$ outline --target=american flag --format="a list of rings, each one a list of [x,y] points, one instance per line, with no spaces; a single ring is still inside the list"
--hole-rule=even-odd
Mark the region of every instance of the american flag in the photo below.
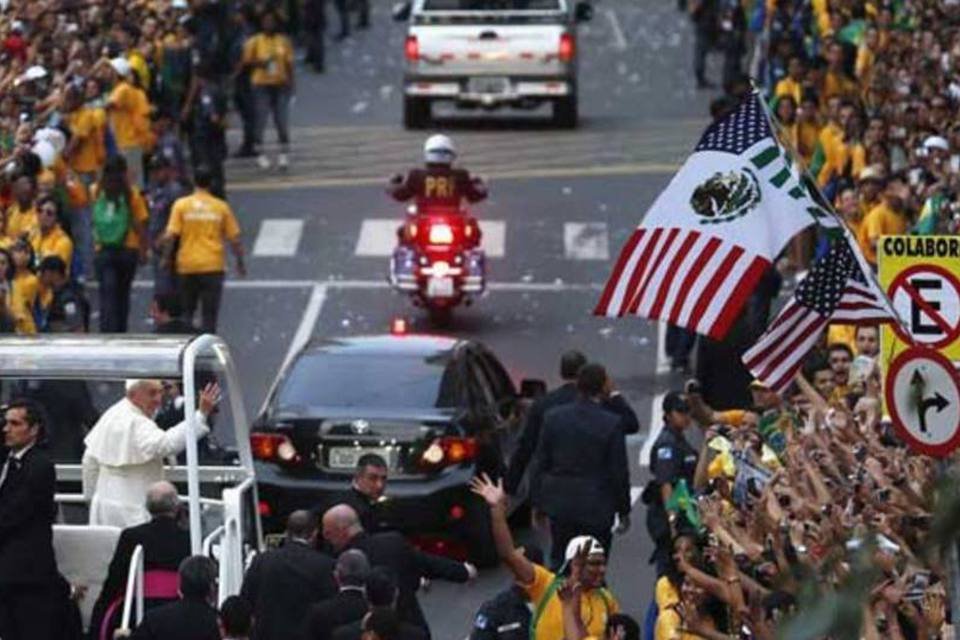
[[[877,295],[877,289],[869,284],[847,240],[843,238],[836,241],[828,252],[813,267],[808,275],[798,286],[793,297],[781,311],[758,341],[743,355],[743,361],[752,374],[774,391],[782,392],[790,385],[808,353],[817,342],[821,333],[830,321],[850,324],[887,322],[895,319],[882,298]]]
[[[770,124],[757,96],[751,96],[726,116],[709,125],[691,155],[624,245],[593,313],[609,317],[639,316],[669,322],[718,339],[724,337],[761,277],[792,236],[813,222],[808,209],[814,204],[795,180],[793,168],[773,136]],[[731,175],[736,179],[749,176],[760,198],[736,216],[717,214],[713,219],[693,209],[692,195],[709,180]]]

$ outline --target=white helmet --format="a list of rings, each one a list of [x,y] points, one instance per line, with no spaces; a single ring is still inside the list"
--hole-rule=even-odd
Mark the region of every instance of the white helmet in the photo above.
[[[424,145],[424,158],[426,163],[431,164],[452,164],[457,155],[456,149],[452,139],[445,135],[438,134],[432,136],[427,139]]]

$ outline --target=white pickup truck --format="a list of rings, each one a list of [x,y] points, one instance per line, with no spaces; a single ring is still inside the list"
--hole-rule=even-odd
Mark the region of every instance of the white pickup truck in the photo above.
[[[592,18],[591,4],[569,0],[410,0],[394,6],[393,17],[399,21],[410,21],[404,48],[406,63],[404,79],[404,125],[408,128],[421,128],[430,124],[432,102],[451,101],[459,108],[478,108],[489,110],[505,107],[532,109],[545,102],[552,102],[554,123],[571,129],[577,125],[577,47],[576,24]]]

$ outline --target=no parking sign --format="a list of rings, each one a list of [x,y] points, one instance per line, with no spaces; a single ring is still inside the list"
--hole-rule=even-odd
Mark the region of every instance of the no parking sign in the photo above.
[[[938,351],[952,361],[960,361],[960,238],[952,236],[884,236],[878,242],[879,279],[894,307],[905,322],[905,327],[895,323],[884,325],[881,332],[882,358],[887,365],[899,354],[912,345],[924,346]]]

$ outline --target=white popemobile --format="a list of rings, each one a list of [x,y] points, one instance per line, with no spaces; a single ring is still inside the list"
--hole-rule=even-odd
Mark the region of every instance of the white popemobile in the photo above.
[[[0,380],[4,400],[31,386],[53,381],[83,381],[104,405],[122,396],[126,379],[154,379],[181,384],[184,406],[197,406],[197,379],[215,379],[221,387],[223,399],[213,432],[224,440],[232,440],[229,456],[212,464],[201,462],[195,435],[201,430],[195,412],[187,411],[186,465],[166,464],[165,478],[186,489],[192,554],[204,554],[219,561],[218,602],[240,591],[245,565],[262,547],[262,534],[247,421],[234,364],[227,345],[217,336],[144,336],[46,335],[35,337],[0,337]],[[54,527],[54,546],[59,570],[73,586],[85,590],[80,606],[85,628],[89,624],[92,608],[102,586],[120,531],[119,527],[88,525],[87,503],[80,489],[82,471],[80,463],[56,464],[58,520]],[[137,547],[131,561],[120,628],[129,630],[142,618],[144,591],[142,547]]]

